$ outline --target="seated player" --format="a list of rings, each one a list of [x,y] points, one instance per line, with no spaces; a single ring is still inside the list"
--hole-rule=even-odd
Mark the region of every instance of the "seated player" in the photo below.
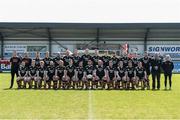
[[[98,60],[98,65],[96,65],[95,72],[95,78],[93,82],[92,80],[92,86],[94,86],[96,90],[98,87],[98,83],[99,83],[103,90],[103,87],[105,90],[105,84],[103,82],[105,78],[104,79],[105,75],[105,67],[103,65],[103,61],[102,60]]]
[[[104,83],[108,83],[107,84],[109,90],[111,86],[112,87],[114,88],[114,81],[116,81],[116,69],[117,68],[113,67],[113,63],[111,59],[109,62],[109,66],[107,66],[106,71],[106,75],[104,75],[108,77],[106,78],[105,76]]]
[[[51,81],[52,81],[55,74],[55,69],[53,61],[50,61],[50,65],[47,69],[47,71],[44,78],[45,84],[44,83],[45,87],[44,85],[45,88],[45,90],[47,85],[49,90],[51,87]]]
[[[76,84],[77,88],[81,86],[81,89],[83,89],[82,82],[84,74],[83,62],[81,61],[80,60],[79,65],[80,66],[76,67],[75,74],[77,81],[75,84]]]
[[[75,68],[73,64],[73,59],[70,59],[69,64],[66,68],[67,72],[67,76],[70,78],[69,83],[70,86],[68,87],[72,87],[75,88],[74,84],[75,82]],[[72,84],[73,84],[73,85],[72,86]]]
[[[65,68],[64,63],[61,59],[58,63],[59,64],[56,68],[55,75],[53,79],[53,80],[58,82],[59,80],[59,88],[61,88],[62,77],[64,76],[64,72]]]
[[[136,69],[136,85],[138,89],[139,87],[139,83],[141,83],[141,89],[142,89],[146,88],[144,87],[148,85],[146,85],[147,81],[147,77],[146,70],[143,68],[142,63],[143,62],[139,62],[138,65],[138,67]]]
[[[116,73],[117,79],[115,83],[115,88],[118,89],[120,88],[120,83],[121,85],[125,90],[127,87],[126,74],[125,75],[126,70],[124,66],[124,65],[123,61],[119,61],[117,69],[117,75]]]
[[[34,86],[35,89],[39,88],[39,90],[42,86],[42,82],[44,79],[46,69],[45,69],[44,65],[44,61],[40,61],[40,65],[36,70],[36,77],[34,78],[35,84],[35,88]]]
[[[35,65],[35,60],[32,60],[31,66],[29,68],[29,75],[28,79],[29,83],[29,88],[32,88],[32,84],[35,79],[36,75],[36,69],[37,69]]]
[[[126,69],[126,75],[127,85],[127,89],[131,88],[130,87],[130,83],[133,90],[134,88],[135,90],[134,84],[135,86],[135,79],[136,81],[135,76],[135,70],[133,66],[131,61],[128,62],[128,67]]]
[[[70,79],[69,76],[67,74],[67,70],[64,70],[64,74],[62,78],[62,88],[65,89],[69,89],[69,85],[70,81],[69,83]]]
[[[25,84],[27,80],[28,71],[27,73],[27,67],[25,67],[25,62],[22,62],[19,68],[18,73],[19,77],[18,75],[17,80],[18,89],[22,88],[21,85],[22,87],[22,82],[24,82],[24,86],[23,86],[25,89]]]
[[[85,89],[89,89],[87,88],[92,89],[92,82],[94,79],[94,71],[95,69],[92,63],[92,60],[88,60],[88,64],[85,68],[85,74],[83,80],[83,86],[85,86]]]

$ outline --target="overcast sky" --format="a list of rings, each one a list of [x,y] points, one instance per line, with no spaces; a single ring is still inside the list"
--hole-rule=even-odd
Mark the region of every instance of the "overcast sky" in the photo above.
[[[180,0],[0,0],[0,22],[66,22],[101,23],[126,23],[147,22],[180,22]]]

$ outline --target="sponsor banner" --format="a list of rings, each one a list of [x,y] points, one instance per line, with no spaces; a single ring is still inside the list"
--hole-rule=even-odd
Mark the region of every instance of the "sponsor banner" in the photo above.
[[[174,66],[173,73],[180,73],[180,61],[174,61],[173,64],[174,62]]]
[[[144,53],[144,45],[130,45],[129,43],[129,53],[133,53],[142,54]]]
[[[0,60],[0,72],[4,72],[12,70],[11,69],[11,68],[9,60]]]
[[[34,58],[35,58],[35,51],[39,51],[40,52],[40,56],[41,58],[45,57],[45,52],[46,52],[48,47],[46,46],[48,45],[37,45],[39,46],[35,45],[37,46],[29,45],[31,46],[23,45],[5,45],[4,48],[4,58],[7,59],[11,58],[13,51],[15,50],[17,51],[17,55],[23,57],[23,53],[26,52],[30,53],[29,54],[29,57]]]
[[[157,53],[155,52],[162,53],[180,53],[180,45],[148,45],[147,48],[148,52],[151,53]]]

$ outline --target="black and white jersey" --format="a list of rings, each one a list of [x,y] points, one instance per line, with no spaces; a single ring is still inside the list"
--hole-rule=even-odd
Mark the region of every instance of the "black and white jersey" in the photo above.
[[[95,66],[98,65],[98,60],[102,60],[101,57],[96,55],[97,56],[93,56],[92,58],[94,67]]]
[[[116,68],[112,66],[111,68],[111,66],[107,66],[106,69],[111,80],[112,79],[115,77]]]
[[[77,67],[76,69],[77,73],[77,77],[80,79],[82,79],[82,78],[84,74],[84,68],[82,67]]]
[[[71,56],[65,56],[63,57],[64,65],[64,66],[68,66],[70,61],[72,58]]]
[[[66,70],[65,66],[57,66],[56,68],[57,72],[57,76],[62,77],[63,77],[64,73],[65,68]]]
[[[92,60],[92,58],[90,55],[87,55],[85,54],[81,56],[81,60],[83,61],[83,67],[86,67],[88,63],[88,60]],[[93,62],[94,61],[92,61],[92,62]]]
[[[25,65],[28,69],[31,65],[32,59],[30,58],[24,58],[23,57],[22,62],[25,62]]]
[[[50,78],[51,77],[55,75],[55,67],[51,65],[48,67],[47,68],[47,74]]]
[[[75,68],[72,64],[71,67],[69,64],[66,68],[67,72],[67,74],[70,78],[74,76],[75,72]]]
[[[104,66],[108,66],[109,64],[109,60],[112,58],[109,56],[102,56],[102,61],[103,59]]]
[[[40,67],[36,69],[38,70],[36,71],[39,71],[39,75],[40,77],[44,77],[44,73],[46,70],[46,68],[44,67]]]
[[[79,56],[75,56],[71,57],[73,58],[73,63],[75,67],[78,67],[79,65],[80,60],[81,62],[81,57]]]
[[[111,59],[113,63],[113,67],[117,67],[119,60],[117,57],[112,57]]]
[[[151,58],[147,57],[144,57],[139,60],[143,63],[142,64],[148,75],[150,74],[150,68],[151,64],[150,60],[151,62]]]
[[[35,76],[36,74],[36,69],[38,69],[34,66],[30,66],[29,69],[30,76]]]
[[[130,78],[135,76],[134,72],[135,74],[135,69],[132,67],[127,67],[126,70],[128,77],[130,77]]]
[[[40,61],[42,61],[38,58],[33,59],[35,60],[35,65],[37,68],[40,67]]]
[[[132,59],[133,67],[137,67],[138,65],[138,57],[137,59],[136,57]]]
[[[59,65],[59,61],[64,59],[59,56],[55,56],[57,57],[53,58],[53,61],[56,67],[57,66]]]
[[[146,71],[143,67],[139,68],[141,67],[136,67],[136,77],[137,75],[140,79],[141,78],[145,77],[145,73]]]
[[[24,66],[20,66],[18,71],[19,71],[21,77],[22,75],[22,77],[26,75],[28,68]]]
[[[100,66],[98,64],[95,69],[96,69],[96,74],[99,78],[100,77],[101,80],[104,75],[105,77],[105,70],[104,66]]]
[[[45,68],[46,67],[50,66],[50,62],[52,59],[48,57],[47,59],[47,57],[43,59],[44,63]]]
[[[117,67],[117,70],[118,74],[120,77],[124,77],[125,75],[126,70],[125,67]]]
[[[85,68],[86,75],[90,75],[88,74],[93,75],[93,73],[95,69],[93,65],[87,65]]]
[[[129,58],[127,57],[123,57],[122,59],[124,67],[127,67],[128,65]]]

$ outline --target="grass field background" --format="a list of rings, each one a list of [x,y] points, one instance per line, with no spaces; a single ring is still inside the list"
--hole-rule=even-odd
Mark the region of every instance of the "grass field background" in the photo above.
[[[164,91],[164,79],[162,74],[161,79],[161,91],[144,90],[146,91],[139,90],[135,91],[115,90],[90,90],[92,91],[84,90],[56,90],[58,91],[50,90],[16,90],[16,84],[12,90],[7,89],[10,83],[10,74],[6,73],[0,73],[0,119],[62,119],[128,119],[176,119],[180,119],[180,75],[177,74],[173,75],[173,85],[171,91]]]

